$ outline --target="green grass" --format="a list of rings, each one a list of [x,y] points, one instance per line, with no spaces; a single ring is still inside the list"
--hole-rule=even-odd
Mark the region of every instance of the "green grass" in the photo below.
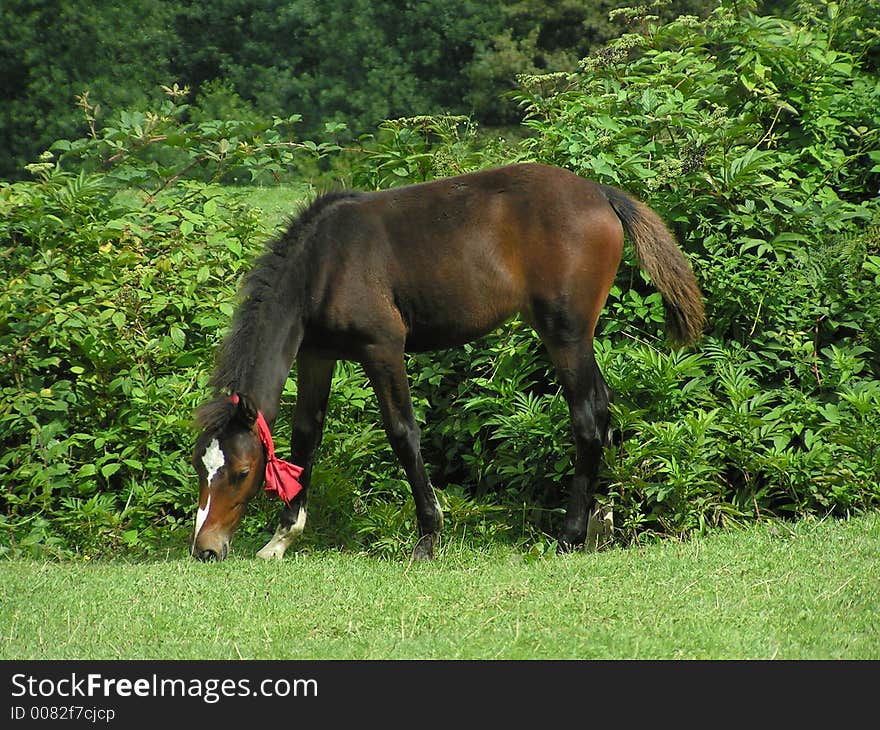
[[[444,545],[437,560],[428,565],[382,560],[361,554],[321,550],[289,553],[285,562],[270,564],[240,555],[220,564],[202,564],[185,559],[145,562],[43,562],[13,559],[0,564],[0,659],[405,659],[410,658],[499,659],[879,659],[880,651],[880,512],[848,520],[750,526],[745,530],[720,532],[687,542],[529,560],[519,550],[497,543],[483,549],[458,543]]]
[[[264,215],[263,222],[267,229],[281,226],[289,219],[297,215],[301,204],[310,200],[316,195],[316,191],[311,184],[304,182],[300,184],[288,184],[272,186],[252,186],[226,187],[227,191],[241,195],[246,203],[250,206],[259,209]]]

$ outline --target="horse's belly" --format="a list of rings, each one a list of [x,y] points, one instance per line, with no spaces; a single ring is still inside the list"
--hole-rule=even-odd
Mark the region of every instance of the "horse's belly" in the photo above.
[[[491,296],[435,299],[427,302],[421,302],[422,306],[412,307],[401,301],[399,306],[407,329],[406,348],[409,352],[427,351],[457,346],[478,339],[499,326],[519,309],[519,303],[513,293],[494,291]]]
[[[484,323],[478,327],[466,322],[456,322],[445,328],[435,328],[428,326],[417,326],[408,331],[405,348],[407,352],[423,352],[456,347],[480,338],[500,325],[508,317],[500,317],[488,326]]]

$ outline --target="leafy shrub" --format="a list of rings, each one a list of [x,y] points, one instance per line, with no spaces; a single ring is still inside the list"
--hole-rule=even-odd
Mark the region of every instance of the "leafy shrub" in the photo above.
[[[184,545],[196,498],[190,459],[190,413],[203,396],[213,352],[233,310],[236,281],[269,232],[247,206],[209,181],[281,175],[301,164],[295,154],[334,159],[361,188],[386,187],[522,158],[548,161],[635,192],[671,222],[691,259],[706,296],[709,329],[702,344],[690,351],[670,350],[662,335],[662,303],[627,251],[597,332],[597,359],[613,391],[614,436],[600,473],[621,542],[676,536],[771,515],[841,514],[877,506],[880,498],[880,221],[876,197],[880,175],[880,92],[871,63],[878,45],[846,5],[820,4],[826,23],[815,22],[817,3],[810,3],[796,23],[721,6],[709,20],[681,19],[665,25],[633,15],[640,30],[583,61],[579,73],[525,78],[520,96],[531,134],[518,149],[480,145],[466,119],[438,117],[390,121],[358,149],[294,139],[295,121],[185,121],[178,89],[156,114],[124,114],[87,137],[55,145],[59,158],[32,165],[37,181],[0,185],[0,247],[8,282],[0,296],[0,483],[2,549],[50,554],[153,547],[171,538]],[[572,468],[567,409],[539,339],[515,319],[475,344],[407,359],[425,456],[447,514],[447,536],[508,536],[538,558],[552,546]],[[359,365],[340,364],[335,377],[305,544],[356,545],[397,556],[410,545],[415,526],[408,486],[385,438],[373,394]],[[278,506],[258,499],[242,527],[243,539],[257,540]],[[287,442],[296,390],[294,379],[285,386],[276,440]]]
[[[526,141],[527,155],[636,192],[671,222],[692,259],[706,297],[710,335],[683,372],[679,353],[665,354],[658,324],[658,302],[628,259],[612,292],[601,326],[604,374],[618,394],[614,409],[621,445],[606,458],[606,475],[630,536],[644,530],[680,534],[711,524],[770,513],[844,512],[878,503],[878,444],[868,415],[877,404],[878,365],[876,261],[879,245],[877,208],[880,87],[859,65],[874,37],[840,33],[859,21],[837,4],[825,4],[827,24],[804,24],[739,12],[724,3],[707,22],[686,18],[624,37],[581,62],[582,72],[564,78],[524,77],[520,98],[535,136]],[[855,388],[863,411],[852,407]]]
[[[256,178],[292,165],[294,151],[314,154],[319,145],[282,140],[280,123],[182,122],[182,91],[168,88],[170,98],[156,113],[126,113],[82,140],[56,142],[57,161],[50,154],[30,167],[37,181],[0,185],[0,238],[7,283],[0,295],[0,422],[2,505],[10,546],[91,551],[154,544],[170,529],[184,524],[195,503],[189,462],[191,412],[204,395],[212,354],[232,314],[238,277],[269,233],[236,195],[191,176],[216,181],[239,169]],[[91,108],[86,98],[81,104],[88,116]]]
[[[115,192],[102,175],[76,175],[55,171],[35,183],[20,183],[0,190],[0,237],[12,244],[5,252],[9,283],[0,296],[0,348],[3,352],[0,479],[8,488],[1,494],[8,520],[39,510],[50,517],[66,541],[87,550],[136,539],[140,530],[154,536],[157,530],[178,524],[183,509],[192,505],[191,478],[187,469],[190,414],[206,383],[204,368],[232,310],[235,279],[259,232],[257,224],[236,202],[196,183],[182,186],[179,193],[159,196],[149,206],[139,197]]]
[[[351,186],[361,189],[373,190],[426,181],[431,179],[464,173],[502,161],[507,151],[500,140],[484,140],[478,133],[477,126],[466,116],[432,115],[388,120],[380,124],[376,134],[361,136],[359,147],[347,151],[354,153],[350,166]]]

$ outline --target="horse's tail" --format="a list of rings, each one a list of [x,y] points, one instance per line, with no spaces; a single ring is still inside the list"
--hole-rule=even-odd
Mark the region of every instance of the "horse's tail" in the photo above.
[[[639,264],[648,274],[663,298],[665,307],[667,332],[672,341],[679,344],[692,344],[700,339],[705,323],[705,316],[702,295],[689,262],[680,249],[673,235],[658,215],[651,208],[618,189],[601,185],[602,192],[623,225],[632,242]]]

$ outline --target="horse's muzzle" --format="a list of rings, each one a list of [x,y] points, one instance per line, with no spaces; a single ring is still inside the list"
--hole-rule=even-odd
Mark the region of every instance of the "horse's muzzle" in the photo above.
[[[210,547],[202,547],[198,545],[194,546],[191,552],[192,556],[203,562],[215,562],[224,560],[228,556],[229,543],[224,540],[218,545]]]

